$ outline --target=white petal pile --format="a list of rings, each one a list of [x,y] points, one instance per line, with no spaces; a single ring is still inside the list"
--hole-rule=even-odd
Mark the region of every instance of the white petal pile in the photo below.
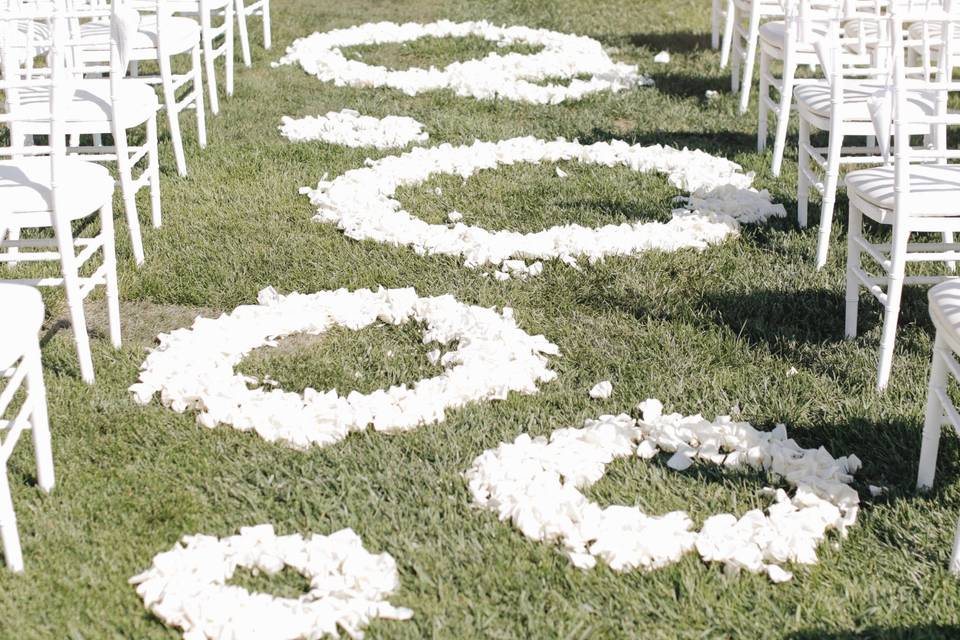
[[[764,572],[775,582],[789,580],[793,575],[782,568],[785,563],[815,564],[817,546],[831,529],[843,534],[855,522],[860,498],[849,484],[860,463],[855,455],[835,459],[824,449],[804,449],[787,436],[784,426],[764,433],[746,423],[719,416],[713,423],[698,416],[664,415],[659,401],[649,400],[640,405],[644,417],[638,421],[625,414],[586,421],[584,429],[558,429],[548,438],[523,435],[479,456],[465,475],[475,503],[498,514],[499,520],[511,522],[533,540],[560,543],[576,566],[589,569],[600,557],[617,571],[659,568],[675,562],[694,548],[706,562],[723,562],[728,572]],[[647,516],[638,507],[610,506],[605,508],[587,499],[581,491],[603,477],[606,465],[616,458],[634,455],[648,460],[662,451],[672,454],[667,466],[681,471],[699,460],[733,468],[746,466],[773,474],[793,487],[792,496],[782,489],[764,489],[775,500],[766,510],[754,509],[741,516],[720,514],[709,517],[699,532],[693,531],[693,521],[681,510],[660,516]]]
[[[529,394],[538,392],[538,383],[552,380],[557,375],[549,369],[547,355],[558,355],[558,348],[541,335],[531,336],[517,326],[510,307],[497,314],[495,310],[462,304],[449,295],[419,298],[414,289],[344,290],[282,296],[268,288],[261,292],[256,305],[245,305],[215,319],[197,318],[192,327],[159,335],[159,345],[142,364],[139,381],[129,388],[138,402],[146,404],[159,391],[161,402],[176,411],[197,410],[199,424],[212,428],[221,422],[241,430],[252,429],[268,441],[282,441],[295,448],[332,444],[372,424],[377,431],[398,432],[445,420],[445,411],[471,402],[505,398],[512,391]],[[274,388],[247,387],[251,380],[234,369],[253,348],[276,345],[276,339],[296,333],[321,334],[336,324],[357,331],[378,321],[396,325],[411,321],[425,323],[423,342],[449,346],[445,354],[437,350],[435,360],[446,369],[439,376],[366,394],[353,391],[341,396],[336,389],[324,392],[308,388],[301,394]]]
[[[184,640],[288,640],[313,639],[327,636],[339,637],[338,626],[353,638],[363,638],[363,628],[374,618],[405,620],[414,615],[410,609],[394,607],[386,599],[400,584],[394,559],[388,554],[372,555],[364,549],[360,537],[349,528],[326,536],[313,534],[306,538],[299,535],[276,536],[271,524],[241,528],[240,534],[221,539],[204,535],[185,536],[172,550],[156,555],[150,569],[130,579],[147,608],[167,624],[182,628]],[[310,581],[310,591],[297,598],[279,598],[266,593],[252,593],[241,587],[227,584],[239,567],[273,576],[288,566]]]
[[[341,86],[394,88],[412,96],[427,91],[451,88],[457,95],[482,99],[503,99],[539,104],[556,104],[601,91],[616,92],[653,83],[650,79],[638,73],[636,66],[613,62],[598,41],[587,37],[519,26],[498,27],[484,21],[459,23],[440,21],[427,24],[368,23],[348,28],[313,34],[295,41],[276,65],[299,63],[306,72]],[[521,44],[543,48],[534,54],[492,52],[483,58],[453,63],[444,68],[394,70],[348,59],[341,50],[352,46],[410,42],[426,37],[478,37],[503,47]],[[541,83],[549,79],[569,80],[567,84]]]
[[[354,148],[371,147],[386,149],[404,147],[413,142],[425,142],[430,135],[423,131],[423,124],[409,117],[397,116],[390,116],[380,119],[369,116],[362,116],[354,110],[345,109],[339,112],[330,112],[323,116],[296,119],[286,116],[282,117],[282,124],[279,128],[281,134],[294,142],[314,141],[318,140],[330,143]]]
[[[552,142],[528,137],[454,147],[448,144],[430,148],[416,148],[404,154],[367,162],[368,166],[349,171],[332,181],[322,180],[315,189],[301,188],[317,208],[316,221],[336,224],[350,238],[412,247],[417,253],[462,256],[469,267],[502,263],[509,259],[559,259],[568,264],[576,264],[575,258],[582,256],[593,262],[612,255],[627,255],[652,250],[673,251],[685,248],[701,249],[739,233],[739,218],[752,222],[787,215],[782,205],[771,203],[769,194],[751,189],[752,176],[743,174],[738,164],[697,150],[677,150],[669,147],[632,145],[622,141],[600,142],[589,145],[558,139]],[[489,230],[457,222],[453,224],[430,224],[405,211],[394,196],[399,187],[417,185],[438,174],[454,174],[466,179],[478,171],[518,163],[558,162],[562,160],[609,166],[625,166],[637,172],[658,172],[666,174],[674,186],[692,193],[687,208],[674,210],[671,222],[640,222],[589,228],[574,224],[558,226],[534,233]]]

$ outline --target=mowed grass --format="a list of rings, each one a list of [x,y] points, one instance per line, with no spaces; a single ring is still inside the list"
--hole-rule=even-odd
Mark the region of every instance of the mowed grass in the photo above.
[[[121,219],[117,222],[125,347],[114,352],[105,335],[102,297],[90,301],[97,385],[81,383],[60,292],[46,292],[49,320],[44,352],[58,485],[50,497],[37,490],[28,438],[14,454],[9,467],[28,571],[19,577],[0,570],[0,638],[178,638],[146,610],[126,581],[187,533],[230,535],[242,526],[270,522],[283,534],[356,529],[371,552],[390,552],[397,560],[402,585],[390,601],[416,611],[411,622],[375,621],[368,630],[373,638],[691,638],[956,637],[960,632],[960,584],[945,570],[960,503],[959,453],[954,436],[945,437],[934,492],[919,496],[913,491],[931,332],[922,289],[906,295],[891,388],[882,396],[873,391],[879,328],[877,304],[865,298],[857,340],[843,340],[844,213],[837,215],[830,261],[821,273],[812,269],[817,228],[798,230],[793,218],[745,229],[741,238],[707,250],[614,259],[577,271],[551,261],[538,279],[500,283],[447,257],[420,257],[407,249],[349,240],[333,227],[311,222],[312,207],[296,190],[388,153],[285,141],[276,131],[281,115],[305,116],[349,107],[374,116],[409,115],[425,123],[433,145],[530,135],[697,147],[738,161],[793,212],[797,155],[791,148],[782,179],[769,177],[769,156],[755,153],[756,110],[741,118],[708,42],[709,3],[704,0],[505,0],[315,1],[274,0],[275,52],[255,48],[255,67],[238,70],[236,94],[210,122],[210,146],[199,150],[192,125],[186,125],[190,177],[176,177],[168,138],[162,138],[164,226],[144,231],[148,262],[136,270]],[[540,435],[603,413],[630,411],[646,397],[659,397],[670,411],[736,415],[766,429],[782,421],[803,444],[862,457],[863,512],[848,538],[823,544],[817,566],[796,568],[795,581],[775,586],[759,575],[728,576],[694,556],[654,573],[576,570],[556,548],[528,540],[491,514],[473,508],[461,474],[481,452],[525,432]],[[254,301],[262,287],[301,292],[378,286],[415,288],[423,295],[453,294],[464,303],[513,307],[524,330],[545,335],[563,351],[553,364],[560,377],[536,394],[450,411],[446,422],[401,435],[357,434],[334,446],[300,453],[224,427],[211,431],[157,404],[137,406],[127,391],[155,335]],[[619,59],[652,74],[658,86],[551,107],[472,100],[441,91],[410,98],[396,91],[340,88],[319,82],[296,67],[269,68],[294,37],[374,20],[427,21],[443,18],[538,26],[597,37]],[[563,163],[568,179],[559,179],[553,166],[520,166],[482,172],[468,181],[442,176],[399,194],[404,205],[436,223],[457,208],[468,223],[527,232],[563,222],[594,224],[666,218],[675,190],[660,177]],[[285,388],[366,389],[434,375],[415,325],[339,332],[254,354],[239,367],[248,374],[277,378]],[[685,508],[698,523],[715,511],[741,512],[763,504],[756,492],[768,479],[699,465],[683,473],[632,460],[617,462],[589,494],[603,504],[638,504],[651,514]],[[428,66],[486,54],[492,47],[477,41],[431,40],[411,45],[357,48],[367,61],[394,66]],[[304,588],[294,575],[268,580],[243,573],[234,582],[291,595]],[[615,382],[613,398],[593,402],[586,391],[603,378]],[[887,485],[889,494],[871,499],[866,484]],[[673,53],[670,65],[652,64],[661,48]],[[704,99],[708,89],[723,92],[715,102]]]

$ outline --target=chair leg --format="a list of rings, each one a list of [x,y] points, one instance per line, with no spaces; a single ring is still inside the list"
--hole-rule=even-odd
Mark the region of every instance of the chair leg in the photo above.
[[[733,0],[726,0],[726,11],[724,17],[724,22],[723,35],[721,45],[721,51],[720,68],[724,69],[729,65],[733,42],[734,32],[735,4]]]
[[[84,298],[80,288],[78,268],[75,255],[75,245],[69,221],[54,219],[54,226],[67,302],[71,317],[71,322],[77,349],[80,370],[82,379],[89,384],[93,384],[95,380],[93,365],[83,303]],[[112,229],[112,217],[109,224]]]
[[[838,185],[841,155],[844,139],[841,124],[835,117],[831,124],[828,146],[827,162],[821,211],[816,261],[816,269],[821,269],[826,265],[832,228],[832,222]]]
[[[891,264],[888,276],[883,328],[881,338],[879,364],[877,378],[877,390],[882,391],[887,387],[891,373],[902,292],[909,232],[903,225],[894,223],[893,238],[891,245]]]
[[[108,201],[101,209],[100,213],[101,221],[101,233],[103,240],[103,260],[105,275],[105,283],[108,313],[109,331],[112,345],[119,350],[121,346],[121,331],[119,307],[119,294],[117,278],[115,247],[115,235],[113,219],[112,203]]]
[[[5,232],[6,239],[15,241],[20,239],[21,229],[16,226],[8,226]],[[18,255],[20,251],[18,247],[9,247],[6,251],[7,255],[12,256]],[[17,267],[18,263],[17,261],[7,262],[7,268],[11,270]],[[0,239],[4,236],[0,235]]]
[[[272,47],[272,31],[270,9],[270,0],[263,0],[262,5],[262,17],[264,37],[264,48],[269,51]]]
[[[225,89],[227,97],[234,95],[234,77],[235,73],[234,66],[235,47],[234,40],[234,8],[232,3],[228,2],[224,10],[225,46]]]
[[[242,57],[244,65],[249,68],[252,64],[249,39],[247,25],[247,16],[244,4],[244,0],[235,0],[235,11],[241,46]]]
[[[762,152],[766,149],[768,133],[768,101],[770,89],[770,57],[762,46],[760,51],[759,80],[758,109],[758,120],[757,151]]]
[[[147,122],[147,138],[146,142],[148,150],[147,157],[150,187],[151,209],[152,225],[156,228],[160,228],[162,222],[160,180],[158,146],[157,116],[153,113]]]
[[[960,523],[958,523],[958,528],[955,536],[949,568],[950,572],[956,575],[960,575]]]
[[[30,416],[31,429],[37,468],[38,483],[43,492],[50,493],[54,486],[55,480],[47,406],[46,392],[44,383],[39,345],[34,343],[28,350],[24,358],[24,364],[27,368],[26,378],[29,400],[32,404]]]
[[[741,35],[743,17],[739,8],[735,6],[734,23],[732,38],[732,48],[730,61],[731,73],[731,90],[735,95],[740,89],[740,78],[741,66],[744,59],[743,42]]]
[[[931,369],[928,390],[917,479],[917,489],[923,491],[932,488],[935,476],[937,458],[942,425],[944,417],[944,409],[935,391],[945,391],[948,377],[948,371],[942,352],[949,353],[949,347],[938,330],[935,342],[931,363]]]
[[[781,172],[790,118],[792,110],[796,66],[790,58],[792,58],[790,52],[786,52],[783,64],[783,75],[781,87],[779,110],[777,117],[777,124],[771,170],[774,176],[779,176]]]
[[[212,33],[211,16],[210,11],[200,11],[202,50],[202,58],[205,69],[211,112],[215,115],[219,113],[215,64],[215,48]]]
[[[118,170],[125,213],[130,235],[133,254],[135,262],[138,266],[144,263],[144,251],[141,231],[136,201],[136,189],[134,185],[133,174],[126,134],[123,129],[116,131],[115,142]]]
[[[845,336],[849,339],[855,338],[857,334],[858,315],[860,282],[855,274],[855,270],[861,267],[861,248],[857,241],[862,237],[863,223],[862,213],[852,202],[849,207],[848,224],[848,241],[847,262],[845,308]]]
[[[184,178],[187,174],[187,169],[179,118],[180,109],[177,102],[173,82],[172,71],[169,57],[160,55],[159,62],[165,104],[178,174]]]
[[[5,463],[0,466],[0,541],[2,541],[6,563],[10,570],[16,573],[23,573],[23,559],[17,527],[17,523],[8,481],[6,465]]]
[[[950,231],[945,231],[947,232],[943,232],[943,242],[946,244],[954,244],[954,233]],[[957,261],[946,261],[946,266],[948,270],[955,273],[957,270]],[[945,148],[944,146],[939,148]]]
[[[193,81],[193,91],[195,102],[195,108],[197,121],[198,139],[199,146],[204,149],[207,145],[207,139],[202,79],[200,46],[198,45],[192,49]]]
[[[745,56],[740,97],[739,111],[742,114],[748,110],[753,77],[754,67],[759,36],[759,23],[760,19],[759,8],[759,4],[755,4],[751,13],[748,34],[748,38]]]
[[[721,0],[712,0],[711,15],[711,45],[712,49],[718,49],[720,45],[720,33],[721,11],[720,7],[721,3]]]
[[[798,165],[797,218],[798,226],[804,229],[807,225],[809,196],[810,186],[808,176],[810,168],[810,158],[806,147],[810,142],[810,125],[801,114],[799,121]]]

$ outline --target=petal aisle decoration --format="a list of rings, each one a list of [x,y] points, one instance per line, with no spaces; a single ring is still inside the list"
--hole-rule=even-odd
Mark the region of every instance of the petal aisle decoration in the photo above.
[[[511,521],[528,539],[560,543],[576,567],[592,568],[600,557],[615,571],[661,568],[677,561],[695,548],[705,562],[723,562],[728,572],[765,572],[775,583],[792,579],[792,574],[783,568],[785,563],[812,564],[817,561],[816,547],[831,529],[845,536],[847,528],[855,523],[859,505],[859,494],[849,485],[861,462],[854,455],[835,459],[824,449],[804,449],[787,436],[785,426],[763,433],[746,423],[719,416],[713,423],[699,416],[663,415],[661,402],[650,399],[640,405],[643,417],[638,421],[625,414],[586,421],[583,429],[567,428],[554,431],[548,438],[523,435],[479,456],[465,475],[475,503],[498,514],[500,521]],[[688,514],[681,511],[651,517],[635,507],[613,505],[605,508],[587,499],[581,491],[601,478],[612,459],[630,456],[648,460],[661,451],[672,454],[666,465],[680,471],[700,460],[732,468],[751,467],[784,479],[793,489],[792,496],[782,489],[763,489],[774,501],[766,510],[754,509],[740,516],[720,514],[709,517],[697,533]]]
[[[547,355],[558,355],[558,348],[541,335],[531,336],[517,326],[510,307],[501,311],[462,304],[449,295],[419,298],[414,289],[344,290],[282,296],[269,288],[260,292],[257,305],[244,305],[216,319],[198,318],[192,328],[159,335],[159,345],[142,364],[139,381],[129,388],[138,402],[145,404],[158,392],[162,403],[175,411],[198,410],[198,423],[211,429],[221,422],[241,430],[252,429],[268,441],[281,441],[297,449],[332,444],[372,424],[377,431],[398,432],[445,420],[445,411],[478,401],[506,398],[511,391],[527,394],[538,393],[538,383],[552,380],[557,375],[549,369]],[[455,344],[432,360],[446,368],[439,376],[366,394],[353,391],[341,396],[336,389],[324,392],[308,388],[301,394],[278,389],[248,388],[251,380],[234,369],[249,352],[261,346],[276,346],[276,339],[296,333],[321,334],[336,324],[357,331],[378,321],[396,325],[412,321],[424,323],[423,343]]]
[[[601,91],[616,92],[653,83],[650,79],[640,74],[635,66],[613,62],[598,41],[591,38],[520,26],[498,27],[485,21],[459,23],[440,21],[427,24],[368,23],[348,28],[313,34],[295,41],[275,66],[298,63],[308,73],[323,81],[332,81],[338,86],[394,88],[412,96],[426,91],[450,89],[460,96],[482,99],[503,99],[539,104],[556,104]],[[393,70],[347,58],[341,49],[353,46],[411,42],[425,37],[446,38],[471,37],[478,37],[503,47],[521,44],[543,48],[536,53],[528,54],[492,52],[483,58],[453,63],[444,68]],[[568,80],[568,84],[540,83],[546,80]]]
[[[168,625],[182,628],[184,640],[294,640],[319,638],[325,636],[339,637],[338,626],[353,638],[363,638],[363,628],[374,618],[405,620],[414,615],[410,609],[394,607],[385,599],[399,587],[399,578],[394,559],[387,553],[372,555],[364,549],[360,537],[349,528],[326,536],[314,534],[306,538],[299,535],[276,536],[271,524],[240,528],[240,534],[221,539],[205,535],[187,536],[169,551],[156,555],[150,569],[130,579],[147,608]],[[252,593],[241,587],[226,584],[240,567],[273,576],[288,566],[310,581],[310,591],[297,598],[282,598],[263,593]]]
[[[292,141],[299,142],[318,140],[354,148],[373,147],[379,149],[402,148],[413,142],[425,142],[430,137],[423,129],[423,124],[409,117],[397,116],[390,116],[380,119],[369,116],[361,116],[357,111],[346,109],[339,112],[329,112],[324,116],[295,119],[284,115],[280,129],[280,133]]]
[[[317,208],[316,221],[336,224],[349,238],[409,246],[419,254],[441,254],[462,257],[469,268],[488,264],[509,266],[500,272],[508,278],[511,270],[523,274],[523,260],[558,259],[575,267],[578,256],[594,262],[607,256],[629,255],[651,250],[674,251],[684,248],[700,249],[738,234],[740,222],[757,222],[787,215],[782,205],[771,203],[769,194],[751,189],[752,176],[743,174],[739,165],[697,150],[677,150],[669,147],[632,145],[622,141],[600,142],[588,145],[562,140],[548,141],[527,137],[455,147],[447,144],[429,148],[416,148],[401,155],[367,162],[367,167],[351,170],[331,181],[322,180],[315,189],[301,188]],[[467,178],[481,170],[519,163],[569,161],[608,166],[625,166],[636,172],[663,172],[674,186],[691,193],[684,208],[673,210],[671,222],[635,222],[589,228],[574,224],[558,226],[534,233],[491,231],[457,221],[452,224],[429,224],[403,209],[395,194],[399,187],[419,185],[436,174],[452,174]],[[541,270],[534,262],[534,274]]]

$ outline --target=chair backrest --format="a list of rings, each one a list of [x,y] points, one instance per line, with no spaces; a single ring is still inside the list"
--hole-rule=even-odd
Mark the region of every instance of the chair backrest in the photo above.
[[[15,0],[0,0],[0,91],[4,95],[0,107],[0,124],[6,131],[6,143],[0,136],[0,157],[15,157],[47,155],[51,158],[51,174],[56,184],[58,160],[65,156],[64,122],[73,90],[66,63],[66,50],[68,39],[65,10],[61,4],[32,5]],[[39,125],[46,125],[47,145],[26,145],[26,139],[17,132],[17,123],[32,122],[34,130]],[[45,91],[50,99],[43,105],[24,99],[29,93],[37,90]],[[33,53],[45,51],[46,66],[37,65]],[[28,112],[25,105],[33,102]]]
[[[899,6],[891,9],[890,34],[893,53],[893,69],[894,101],[893,110],[895,149],[895,205],[899,215],[909,215],[915,204],[910,196],[911,174],[920,163],[946,164],[951,160],[960,160],[960,149],[948,147],[946,127],[960,125],[960,114],[948,110],[949,98],[960,95],[960,83],[953,78],[956,57],[960,50],[960,11],[953,10],[948,2],[939,9],[924,8],[920,11]],[[907,36],[908,25],[919,24],[924,31],[939,33],[933,40],[940,51],[933,74],[918,79],[916,63],[911,63],[910,49],[913,43]],[[911,145],[910,134],[927,127],[935,139],[934,144],[919,148]],[[915,108],[920,94],[931,108],[925,109]],[[927,63],[922,61],[920,69],[926,69]],[[960,215],[960,202],[956,209]]]
[[[837,7],[827,23],[825,34],[814,43],[825,77],[831,89],[831,103],[838,107],[844,105],[846,85],[851,81],[889,78],[891,74],[888,19],[883,13],[883,5],[878,2],[848,2],[843,6]],[[852,33],[843,27],[852,21],[856,21],[858,27]],[[836,117],[838,113],[830,115]]]

